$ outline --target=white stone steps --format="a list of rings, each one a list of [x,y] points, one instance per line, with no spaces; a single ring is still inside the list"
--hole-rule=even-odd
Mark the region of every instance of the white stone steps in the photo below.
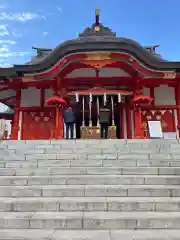
[[[177,153],[173,150],[169,150],[169,152],[158,153],[143,153],[143,150],[139,149],[138,148],[137,153],[132,152],[128,153],[124,153],[119,150],[115,150],[109,149],[107,153],[103,153],[91,150],[84,152],[84,149],[82,152],[76,151],[72,153],[68,151],[63,153],[61,152],[54,151],[54,153],[44,153],[46,152],[37,153],[36,149],[32,149],[34,150],[28,150],[28,152],[24,152],[22,149],[20,154],[19,151],[9,152],[11,150],[6,150],[2,152],[1,153],[0,157],[0,161],[26,161],[47,160],[71,160],[73,163],[73,160],[82,160],[86,161],[95,160],[104,160],[102,161],[109,160],[133,160],[138,162],[142,162],[142,161],[146,162],[150,162],[156,160],[161,160],[163,159],[171,161],[175,160],[179,160],[179,157],[180,149],[178,149]],[[152,152],[152,150],[149,150],[149,152]]]
[[[180,212],[116,212],[95,212],[90,212],[0,212],[0,228],[3,229],[61,229],[97,229],[101,230],[114,229],[174,229],[179,229],[180,219]]]
[[[112,174],[119,175],[176,175],[180,176],[180,167],[124,167],[120,168],[116,167],[48,167],[44,168],[40,167],[42,168],[0,168],[0,176],[37,176],[58,175],[83,175],[87,174],[92,175],[90,174],[103,175],[114,175]]]
[[[17,185],[21,186],[30,185],[81,185],[89,185],[87,184],[94,185],[129,185],[142,185],[140,184],[149,185],[180,185],[180,176],[166,175],[168,176],[160,175],[157,176],[153,175],[137,175],[139,176],[131,175],[77,175],[62,175],[58,176],[50,175],[52,176],[49,175],[45,176],[0,176],[0,186],[8,186]]]
[[[78,140],[67,140],[51,141],[0,141],[0,239],[46,239],[77,239],[98,239],[102,238],[110,240],[122,239],[145,240],[156,239],[161,240],[168,239],[179,239],[179,232],[172,229],[180,229],[180,141],[158,140]],[[24,232],[31,227],[32,233]],[[35,227],[41,231],[35,233]]]
[[[125,160],[123,159],[119,160],[113,159],[115,160],[105,160],[97,159],[89,160],[85,160],[81,159],[83,160],[34,160],[30,161],[28,160],[18,161],[12,160],[0,161],[0,168],[43,168],[52,167],[50,168],[57,167],[116,167],[120,168],[127,167],[180,167],[180,160],[157,159],[149,160]]]
[[[180,230],[134,230],[79,230],[46,230],[22,229],[14,230],[16,229],[9,230],[11,229],[6,229],[4,230],[0,230],[0,240],[48,240],[101,240],[99,239],[108,240],[125,240],[123,239],[130,240],[179,240],[180,232]]]
[[[20,212],[42,212],[46,211],[46,212],[77,211],[114,211],[125,212],[134,211],[138,212],[143,211],[154,211],[158,212],[163,211],[180,211],[180,207],[179,203],[180,201],[180,197],[174,197],[176,198],[170,197],[164,197],[160,198],[154,197],[132,197],[134,198],[128,197],[57,197],[43,197],[39,198],[35,197],[17,198],[12,198],[0,198],[0,212],[7,212],[11,211]]]
[[[85,196],[92,197],[96,196],[99,197],[127,197],[125,196],[132,197],[180,197],[180,186],[176,185],[145,185],[147,186],[141,185],[41,185],[36,186],[0,186],[0,197],[81,197]]]

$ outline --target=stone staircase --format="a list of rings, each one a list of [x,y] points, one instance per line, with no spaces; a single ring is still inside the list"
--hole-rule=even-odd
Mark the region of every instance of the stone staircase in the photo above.
[[[0,141],[0,239],[7,240],[44,240],[101,240],[180,240],[180,142],[172,140],[78,140],[63,140],[59,141]]]

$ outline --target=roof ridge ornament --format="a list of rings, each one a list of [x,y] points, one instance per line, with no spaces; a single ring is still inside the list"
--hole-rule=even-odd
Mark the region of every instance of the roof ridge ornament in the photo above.
[[[100,22],[100,9],[95,9],[95,21],[92,25],[91,27],[87,27],[83,32],[79,34],[79,37],[85,37],[100,36],[115,37],[116,35],[116,33],[112,32],[112,30],[110,28],[106,27],[101,23]]]
[[[95,9],[95,21],[96,25],[99,25],[100,21],[99,23],[100,15],[100,9]]]
[[[95,23],[94,30],[95,32],[99,32],[101,30],[100,25],[99,16],[100,18],[100,9],[96,9],[95,12]]]

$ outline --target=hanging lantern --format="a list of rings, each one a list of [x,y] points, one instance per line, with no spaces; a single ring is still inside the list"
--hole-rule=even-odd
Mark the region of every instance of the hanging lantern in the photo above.
[[[79,102],[79,97],[78,93],[75,94],[76,98],[76,103]]]
[[[121,96],[120,92],[119,94],[118,92],[118,102],[120,103],[122,99]]]
[[[107,101],[107,96],[105,91],[104,96],[104,105],[106,105]]]

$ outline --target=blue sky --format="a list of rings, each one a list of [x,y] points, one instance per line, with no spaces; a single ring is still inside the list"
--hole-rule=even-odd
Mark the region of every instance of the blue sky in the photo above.
[[[63,41],[74,38],[86,27],[92,24],[94,20],[94,8],[101,8],[101,14],[100,19],[103,24],[111,28],[116,32],[118,36],[130,38],[137,41],[143,45],[160,44],[158,51],[163,57],[169,60],[180,61],[180,33],[179,29],[180,17],[179,11],[180,7],[180,0],[153,0],[149,1],[141,0],[113,0],[109,1],[95,0],[33,0],[0,0],[0,62],[1,66],[7,66],[13,64],[24,63],[28,61],[34,53],[32,46],[53,48]]]
[[[66,40],[74,38],[86,27],[92,24],[94,20],[94,12],[95,8],[101,8],[100,19],[104,25],[109,27],[116,32],[119,37],[124,37],[133,39],[143,45],[159,44],[161,45],[157,50],[165,59],[176,61],[180,60],[180,30],[179,32],[180,16],[179,12],[180,6],[180,0],[153,0],[149,1],[145,0],[113,0],[109,1],[105,0],[50,0],[0,0],[0,66],[8,66],[14,64],[21,64],[27,62],[35,52],[32,50],[32,46],[41,47],[53,48],[62,42]]]

